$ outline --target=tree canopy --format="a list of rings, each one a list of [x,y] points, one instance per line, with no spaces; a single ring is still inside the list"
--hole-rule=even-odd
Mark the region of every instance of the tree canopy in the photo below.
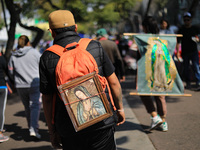
[[[49,13],[53,11],[53,10],[64,9],[70,10],[74,15],[75,19],[78,24],[81,24],[81,27],[79,28],[79,32],[82,32],[87,33],[91,31],[91,32],[97,27],[110,26],[114,26],[119,20],[124,18],[128,18],[128,14],[131,9],[132,7],[133,9],[134,3],[138,0],[83,0],[32,0],[28,0],[21,2],[21,0],[15,0],[16,3],[20,3],[21,6],[22,4],[22,15],[28,18],[39,18],[37,19],[48,21],[48,17]]]
[[[128,14],[131,9],[136,1],[141,1],[139,0],[82,0],[26,0],[22,1],[20,0],[1,0],[3,7],[5,3],[7,9],[10,14],[10,18],[9,25],[5,24],[8,32],[8,39],[6,47],[6,56],[8,59],[10,52],[13,48],[15,38],[16,26],[18,23],[22,27],[29,30],[33,31],[37,33],[34,40],[31,44],[35,47],[38,43],[44,34],[43,30],[37,27],[31,26],[27,26],[24,22],[23,24],[22,18],[29,18],[36,19],[44,21],[48,21],[48,16],[52,11],[62,9],[66,9],[71,11],[74,15],[76,21],[79,25],[78,32],[86,33],[90,34],[94,33],[97,28],[105,26],[109,27],[113,27],[120,19],[128,18]],[[46,32],[45,35],[49,35]]]
[[[114,27],[119,26],[122,33],[124,29],[123,26],[127,25],[130,30],[134,32],[139,30],[139,17],[144,17],[144,15],[138,15],[138,12],[134,13],[133,9],[135,6],[136,2],[142,2],[142,0],[22,0],[1,0],[1,2],[5,4],[7,9],[10,14],[10,19],[8,27],[7,25],[8,36],[8,40],[6,48],[6,55],[8,56],[13,47],[15,36],[16,25],[18,24],[22,27],[32,31],[36,32],[34,40],[32,44],[36,46],[43,35],[48,35],[48,33],[44,33],[40,28],[32,26],[30,27],[25,24],[22,20],[22,18],[36,19],[42,22],[48,21],[48,16],[52,11],[62,9],[66,10],[70,10],[74,15],[76,22],[78,25],[78,32],[90,34],[94,34],[97,29],[103,27],[108,29]],[[149,0],[149,2],[146,10],[146,14],[148,14],[150,7],[151,3],[157,3],[158,9],[153,8],[153,10],[163,9],[167,3],[172,2],[168,0]],[[189,10],[193,13],[197,5],[198,0],[192,0],[191,6]],[[0,27],[4,24],[0,24]]]

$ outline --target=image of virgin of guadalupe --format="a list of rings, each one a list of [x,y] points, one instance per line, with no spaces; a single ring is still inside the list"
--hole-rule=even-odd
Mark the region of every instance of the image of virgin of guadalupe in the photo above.
[[[151,41],[151,45],[150,50],[147,54],[148,55],[147,58],[150,58],[151,66],[150,65],[151,74],[149,78],[151,85],[150,84],[151,90],[152,91],[156,91],[160,92],[169,91],[172,89],[172,85],[176,76],[176,71],[174,71],[175,67],[173,63],[174,63],[170,54],[169,53],[167,48],[165,44],[159,39],[154,39]]]
[[[80,125],[98,117],[106,113],[105,107],[104,106],[101,100],[98,96],[92,96],[85,87],[81,86],[77,86],[74,90],[74,93],[75,95],[79,100],[77,107],[77,116],[78,122]]]

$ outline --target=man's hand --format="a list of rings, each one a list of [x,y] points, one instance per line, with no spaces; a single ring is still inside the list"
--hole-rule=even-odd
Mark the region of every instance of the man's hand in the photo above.
[[[118,121],[117,126],[118,126],[124,123],[125,121],[125,115],[124,110],[122,111],[117,111]]]
[[[117,111],[118,121],[117,126],[118,126],[124,123],[125,121],[125,115],[123,107],[122,96],[122,91],[121,86],[118,79],[115,74],[114,72],[113,74],[108,77],[107,76],[107,80],[109,84],[112,94],[115,106],[118,110]]]
[[[54,133],[50,133],[50,141],[53,147],[53,148],[58,149],[62,149],[61,140],[61,139],[57,132],[52,132]]]

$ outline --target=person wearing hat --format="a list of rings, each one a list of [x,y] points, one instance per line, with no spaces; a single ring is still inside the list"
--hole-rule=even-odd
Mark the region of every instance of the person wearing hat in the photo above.
[[[122,96],[122,92],[120,84],[114,72],[114,68],[111,62],[98,41],[92,40],[88,45],[86,49],[95,59],[97,63],[99,70],[99,74],[106,77],[113,95],[115,105],[118,111],[116,117],[114,115],[89,127],[77,132],[75,130],[68,114],[65,106],[62,100],[61,100],[57,94],[56,97],[55,108],[52,107],[53,101],[53,94],[58,92],[57,91],[55,75],[55,70],[57,63],[59,59],[59,56],[49,51],[45,51],[42,55],[40,59],[40,90],[42,94],[42,98],[44,111],[45,116],[49,131],[51,144],[55,148],[61,148],[65,150],[86,150],[84,149],[97,150],[103,149],[106,150],[115,150],[116,146],[114,138],[114,126],[115,124],[119,125],[125,123],[125,115],[123,109]],[[69,44],[74,42],[78,42],[81,38],[77,33],[77,26],[75,22],[73,14],[67,10],[57,10],[49,14],[49,30],[51,33],[54,40],[53,44],[57,44],[63,47]],[[54,123],[52,123],[52,118],[54,114]],[[116,119],[117,116],[118,121]]]
[[[184,72],[186,84],[186,88],[189,89],[191,88],[190,73],[190,61],[192,61],[192,68],[193,68],[196,80],[196,85],[198,92],[200,89],[200,75],[199,62],[199,58],[198,53],[197,44],[199,41],[198,34],[198,30],[196,27],[192,26],[192,16],[189,12],[185,12],[183,16],[184,25],[178,30],[178,34],[182,34],[183,36],[182,38],[178,38],[177,48],[178,50],[181,43],[182,52],[181,55],[183,59]],[[180,54],[178,51],[177,56],[178,60],[180,58]]]
[[[115,73],[120,81],[125,81],[125,73],[123,61],[119,51],[118,47],[116,43],[110,40],[108,40],[108,35],[106,29],[102,28],[98,30],[97,29],[96,37],[97,35],[97,39],[101,44],[103,48],[106,52],[111,61],[115,67]]]

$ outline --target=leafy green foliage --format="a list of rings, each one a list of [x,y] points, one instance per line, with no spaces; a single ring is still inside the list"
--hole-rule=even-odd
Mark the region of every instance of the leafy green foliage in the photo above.
[[[100,9],[95,10],[97,11],[91,12],[92,13],[94,18],[92,19],[96,21],[99,26],[102,26],[108,24],[112,24],[112,25],[118,21],[120,19],[119,14],[119,13],[115,11],[115,5],[114,7],[113,3],[110,3],[106,5],[105,4],[104,8]]]
[[[0,31],[5,25],[2,19],[0,21]]]
[[[115,1],[116,10],[119,12],[120,16],[120,17],[124,18],[128,18],[130,11],[134,6],[136,1],[142,1],[140,0],[116,0],[118,1],[113,0],[114,3]]]
[[[78,26],[81,33],[82,32],[86,33],[90,32],[90,33],[97,29],[97,28],[107,26],[113,26],[117,23],[118,23],[120,19],[124,19],[128,18],[130,10],[132,9],[136,1],[141,1],[139,0],[24,0],[23,2],[20,0],[15,0],[15,2],[20,4],[22,8],[22,14],[28,18],[36,18],[39,20],[43,20],[48,21],[48,16],[52,11],[60,9],[66,9],[71,11],[74,15],[76,22],[77,23],[82,24]],[[89,8],[92,11],[88,11]]]

